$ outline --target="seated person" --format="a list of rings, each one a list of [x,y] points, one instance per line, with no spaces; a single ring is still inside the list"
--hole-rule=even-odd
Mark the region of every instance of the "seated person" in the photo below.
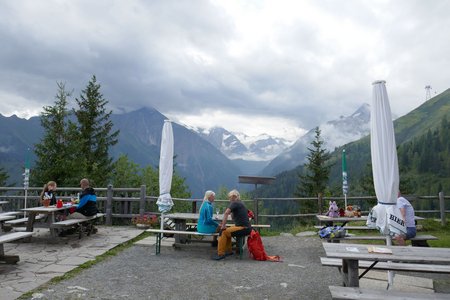
[[[45,206],[44,202],[50,200],[48,205],[56,205],[56,197],[55,193],[57,186],[56,182],[54,181],[49,181],[48,183],[44,185],[43,189],[40,196],[40,204]]]
[[[80,195],[80,200],[77,207],[76,211],[68,216],[68,219],[84,219],[88,217],[96,215],[98,211],[96,204],[96,195],[94,189],[91,187],[88,179],[85,178],[80,181],[80,184],[82,191]]]
[[[397,207],[398,207],[400,211],[407,230],[406,235],[397,235],[395,238],[399,245],[403,246],[405,245],[405,241],[406,239],[410,239],[416,236],[415,215],[414,209],[409,201],[405,198],[401,196],[400,191],[398,196],[399,196],[397,200]]]
[[[200,233],[206,233],[206,234],[218,232],[219,230],[219,222],[213,219],[214,211],[214,207],[215,193],[209,190],[205,192],[204,200],[200,208],[199,217],[197,225],[197,231]],[[217,238],[218,237],[214,236],[212,246],[217,246]]]
[[[219,260],[224,259],[225,257],[233,254],[232,249],[232,236],[244,235],[248,235],[251,231],[251,227],[248,215],[248,210],[245,206],[240,200],[240,195],[237,190],[233,190],[228,193],[228,195],[230,202],[229,206],[226,210],[224,214],[222,222],[220,226],[221,230],[221,233],[218,240],[218,254],[212,259]],[[236,225],[229,227],[226,226],[227,219],[231,213],[235,224]]]

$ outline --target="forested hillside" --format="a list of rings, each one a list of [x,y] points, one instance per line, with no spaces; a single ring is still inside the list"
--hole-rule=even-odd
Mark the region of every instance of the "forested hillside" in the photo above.
[[[398,119],[394,123],[398,152],[401,186],[405,193],[420,195],[435,195],[440,191],[450,193],[450,143],[449,139],[450,131],[450,89],[429,100],[408,114]],[[346,148],[347,158],[347,167],[349,186],[349,196],[373,195],[373,187],[371,187],[371,175],[370,137],[368,136],[339,148],[332,153],[330,161],[332,165],[327,194],[334,196],[342,196],[341,156],[342,148]],[[277,179],[273,185],[260,188],[257,192],[258,197],[293,197],[299,183],[298,174],[302,173],[302,166],[276,175]]]

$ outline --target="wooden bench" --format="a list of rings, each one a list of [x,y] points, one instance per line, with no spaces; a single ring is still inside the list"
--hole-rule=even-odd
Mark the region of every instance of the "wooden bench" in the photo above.
[[[159,229],[147,229],[146,232],[154,233],[158,234],[156,236],[156,255],[160,254],[161,243],[163,235],[164,234],[168,234],[173,235],[175,234],[191,236],[219,236],[219,233],[200,233],[196,231],[186,231]],[[245,236],[241,237],[235,237],[236,239],[236,243],[239,254],[240,259],[242,259],[243,254],[243,250],[244,240]]]
[[[251,224],[251,227],[254,228],[271,228],[271,225],[269,224]],[[186,223],[187,228],[188,227],[192,227],[195,228],[197,227],[197,223]],[[227,227],[234,226],[234,224],[226,224]]]
[[[343,227],[345,228],[343,229],[348,230],[377,230],[377,228],[374,228],[362,225],[363,226],[347,226],[347,225]],[[416,230],[422,230],[423,228],[423,226],[419,224],[420,225],[416,225]],[[327,226],[324,226],[317,225],[313,227],[316,229],[321,229]]]
[[[53,223],[50,227],[52,228],[59,229],[64,228],[62,229],[77,227],[78,232],[80,240],[84,232],[86,232],[88,236],[93,232],[93,221],[99,218],[101,218],[106,214],[102,213],[97,213],[96,215],[92,216],[82,219],[68,219],[66,220]]]
[[[4,222],[3,230],[6,231],[10,231],[12,228],[13,227],[21,225],[25,225],[28,221],[28,217],[23,217],[25,218],[21,218],[9,220]],[[39,220],[47,217],[46,216],[45,214],[38,214],[40,215],[36,215],[35,220]]]
[[[394,300],[417,299],[449,299],[450,294],[438,293],[428,293],[406,292],[387,290],[378,290],[372,289],[351,287],[329,286],[329,289],[331,293],[332,299],[385,299]]]
[[[445,273],[450,274],[450,265],[421,264],[417,263],[378,262],[374,266],[372,261],[359,260],[359,269],[366,269],[370,267],[371,269],[386,270],[397,271],[414,272],[437,273]],[[342,268],[342,260],[337,258],[320,257],[320,259],[323,266],[328,266]]]
[[[373,236],[347,236],[340,238],[334,238],[328,241],[339,242],[342,240],[350,240],[348,241],[362,240],[366,241],[367,240],[381,240],[385,241],[387,237],[380,235],[377,235]],[[417,235],[416,237],[409,239],[411,242],[413,247],[414,246],[427,247],[429,246],[427,242],[429,240],[438,240],[438,238],[434,236],[430,235]]]
[[[15,241],[20,239],[27,238],[31,237],[34,234],[31,232],[15,232],[13,233],[6,234],[0,236],[0,261],[1,263],[14,264],[18,262],[19,260],[19,256],[17,255],[12,256],[10,255],[5,255],[4,250],[4,243]]]

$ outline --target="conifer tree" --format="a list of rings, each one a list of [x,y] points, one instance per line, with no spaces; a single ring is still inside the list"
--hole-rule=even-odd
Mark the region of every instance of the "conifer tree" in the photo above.
[[[316,126],[314,140],[311,142],[312,148],[307,148],[309,152],[307,156],[307,162],[304,166],[304,174],[299,174],[300,182],[297,188],[297,196],[305,197],[315,197],[320,194],[324,194],[327,188],[331,165],[328,162],[330,158],[330,153],[323,148],[324,141],[321,138],[321,130]],[[319,211],[322,209],[319,206]]]
[[[42,185],[51,180],[56,181],[59,185],[69,184],[71,177],[75,173],[71,165],[77,165],[73,163],[73,157],[77,157],[75,151],[76,147],[72,146],[75,141],[70,135],[69,124],[68,120],[69,112],[67,108],[68,100],[72,93],[66,91],[65,84],[60,81],[57,85],[58,89],[55,97],[56,99],[53,106],[44,106],[41,115],[41,125],[45,131],[40,143],[34,145],[34,151],[37,157],[30,179],[33,185]]]
[[[95,185],[102,186],[106,185],[113,169],[112,159],[109,155],[110,147],[114,145],[118,142],[119,130],[113,132],[113,124],[110,118],[112,111],[107,111],[106,106],[109,103],[100,92],[101,85],[97,83],[96,77],[94,75],[87,86],[76,100],[79,109],[74,110],[78,123],[78,139],[80,143],[79,148],[81,152],[79,163],[83,166],[84,172],[83,177],[87,177],[93,181]]]

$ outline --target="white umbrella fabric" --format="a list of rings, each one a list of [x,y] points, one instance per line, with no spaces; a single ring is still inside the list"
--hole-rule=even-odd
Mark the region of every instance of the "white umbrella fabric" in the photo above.
[[[173,165],[174,143],[173,132],[171,123],[169,120],[165,120],[164,125],[162,130],[162,134],[160,154],[159,171],[159,186],[160,194],[157,201],[158,208],[161,213],[161,229],[164,229],[163,222],[164,224],[164,213],[168,212],[172,208],[173,204],[172,198],[170,194],[173,172]]]
[[[386,235],[387,244],[391,246],[391,237],[397,234],[406,232],[406,227],[401,219],[401,215],[399,210],[396,206],[399,189],[399,175],[397,154],[394,130],[388,96],[385,85],[386,81],[375,81],[373,84],[373,93],[371,115],[371,151],[372,167],[374,186],[378,204],[373,210],[372,221],[375,221],[376,226],[382,234]],[[392,273],[389,273],[389,286],[392,286]],[[368,218],[369,223],[371,218]]]

